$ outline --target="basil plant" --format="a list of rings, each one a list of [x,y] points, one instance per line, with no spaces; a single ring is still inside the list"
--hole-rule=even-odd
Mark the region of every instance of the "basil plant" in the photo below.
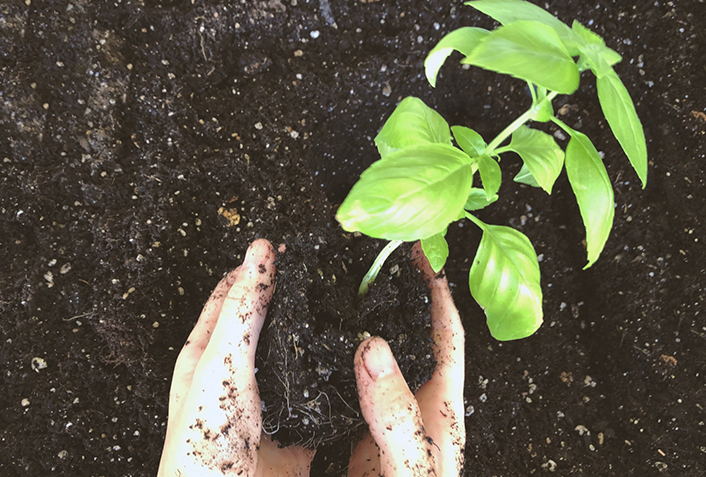
[[[606,46],[602,38],[576,21],[570,27],[539,7],[521,0],[479,0],[465,3],[497,20],[502,25],[491,31],[474,27],[464,27],[445,35],[426,57],[425,70],[430,85],[435,86],[439,69],[454,50],[463,54],[462,62],[526,81],[533,104],[489,143],[475,131],[463,126],[449,126],[442,116],[415,97],[408,97],[401,101],[374,140],[381,158],[364,171],[337,212],[337,219],[346,231],[357,231],[375,238],[389,240],[361,284],[360,294],[365,292],[389,254],[403,242],[419,241],[435,272],[442,270],[450,251],[444,236],[450,223],[467,218],[482,230],[482,238],[469,274],[470,293],[485,311],[490,332],[498,341],[524,338],[536,332],[543,320],[540,274],[536,253],[527,236],[510,227],[484,223],[472,213],[496,202],[501,183],[500,154],[514,152],[524,163],[514,181],[543,189],[548,195],[564,166],[586,230],[587,269],[597,260],[611,231],[614,215],[614,191],[601,157],[589,138],[555,117],[551,101],[559,94],[567,95],[577,91],[581,72],[589,70],[595,75],[598,99],[608,123],[645,188],[647,176],[647,154],[644,133],[629,93],[613,69],[622,56]],[[548,133],[526,126],[531,122],[553,122],[570,136],[565,152]],[[472,186],[475,173],[479,174],[482,188]]]

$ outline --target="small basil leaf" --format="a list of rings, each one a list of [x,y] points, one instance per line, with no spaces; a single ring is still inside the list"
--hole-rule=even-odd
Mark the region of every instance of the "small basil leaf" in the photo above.
[[[421,247],[433,270],[436,273],[440,272],[445,264],[449,254],[448,244],[445,239],[443,234],[439,233],[421,241]]]
[[[484,208],[498,200],[498,195],[496,194],[489,199],[486,194],[485,190],[478,188],[472,188],[469,193],[464,209],[468,211],[473,211],[480,210]],[[464,215],[461,217],[465,217],[465,213]]]
[[[553,185],[560,173],[564,162],[564,153],[552,136],[541,131],[524,126],[520,126],[513,134],[509,147],[520,156],[534,180],[550,195]]]
[[[521,169],[518,173],[514,178],[513,181],[516,182],[539,188],[541,187],[534,177],[533,177],[526,164],[523,164]]]
[[[579,71],[575,63],[556,33],[551,27],[535,21],[518,21],[498,28],[489,33],[463,62],[494,71],[510,75],[563,94],[572,94],[579,86]]]
[[[500,341],[519,339],[529,336],[537,330],[543,321],[542,304],[542,293],[540,283],[540,273],[536,253],[528,238],[517,230],[505,226],[487,225],[469,214],[466,216],[479,226],[483,232],[482,239],[469,274],[469,286],[472,295],[486,313],[488,327],[493,337]]]
[[[552,28],[556,32],[571,56],[578,56],[577,46],[581,41],[573,31],[565,24],[545,10],[526,1],[520,0],[480,0],[478,1],[469,1],[465,3],[493,18],[501,24],[505,25],[519,21],[532,21],[539,22]]]
[[[545,97],[540,101],[532,105],[533,114],[531,118],[533,121],[542,122],[546,122],[550,121],[552,117],[554,117],[553,105],[549,99]]]
[[[605,167],[597,151],[588,137],[582,133],[572,130],[570,140],[567,146],[565,164],[568,178],[573,191],[577,199],[580,211],[586,230],[587,256],[588,262],[584,269],[590,267],[598,258],[603,249],[611,230],[614,216],[614,198],[612,186]]]
[[[488,30],[474,27],[463,27],[446,34],[429,53],[424,63],[426,76],[432,87],[435,87],[437,75],[442,65],[454,50],[461,52],[465,57],[469,55],[482,38],[488,34]]]
[[[622,61],[622,57],[616,52],[606,46],[602,37],[584,26],[575,19],[572,24],[572,29],[581,39],[581,45],[595,45],[599,47],[596,51],[610,67],[619,62]]]
[[[451,136],[448,124],[441,115],[418,98],[410,96],[402,100],[388,119],[374,140],[382,158],[390,153],[412,145],[436,143],[451,145]]]
[[[614,71],[609,74],[597,79],[597,92],[601,107],[610,127],[640,179],[644,189],[647,179],[647,154],[646,143],[643,129],[628,91]]]
[[[442,144],[425,144],[406,148],[389,154],[384,158],[372,164],[361,176],[337,211],[336,218],[347,232],[358,231],[374,238],[393,240],[413,241],[430,237],[442,231],[452,222],[457,219],[465,204],[472,182],[472,162],[466,154],[453,146]]]
[[[486,195],[488,200],[492,199],[492,197],[496,195],[501,185],[502,175],[500,167],[496,160],[487,155],[483,155],[477,158],[478,162],[478,168]]]
[[[483,154],[487,146],[487,145],[483,139],[478,133],[471,129],[463,126],[452,126],[451,130],[456,141],[461,149],[471,157],[477,157]]]

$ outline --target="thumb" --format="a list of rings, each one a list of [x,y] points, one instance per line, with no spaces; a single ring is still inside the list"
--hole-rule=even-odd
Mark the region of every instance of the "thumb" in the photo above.
[[[380,464],[383,475],[397,476],[410,475],[436,475],[430,440],[426,437],[418,404],[406,383],[388,345],[382,338],[372,337],[360,344],[355,357],[355,371],[362,414],[369,426],[371,435],[380,450]]]

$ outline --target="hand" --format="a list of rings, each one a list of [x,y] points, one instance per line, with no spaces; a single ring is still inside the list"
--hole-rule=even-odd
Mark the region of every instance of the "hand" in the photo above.
[[[362,414],[369,426],[370,433],[355,448],[350,461],[348,477],[357,477],[384,475],[385,477],[416,476],[458,477],[462,471],[465,434],[463,399],[464,365],[464,334],[458,313],[453,303],[446,278],[441,274],[434,274],[418,242],[412,250],[412,258],[420,269],[431,291],[432,336],[437,364],[431,379],[420,388],[415,397],[410,391],[385,340],[375,336],[361,343],[355,357],[355,370]]]
[[[315,452],[296,446],[281,449],[262,432],[261,405],[254,370],[256,346],[274,286],[274,250],[267,240],[257,240],[249,247],[243,265],[230,273],[220,282],[206,304],[197,323],[177,359],[170,394],[168,428],[158,476],[200,477],[209,475],[278,476],[307,476]]]

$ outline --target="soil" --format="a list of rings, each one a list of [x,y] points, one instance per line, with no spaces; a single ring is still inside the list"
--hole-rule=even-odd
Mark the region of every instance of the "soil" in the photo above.
[[[353,435],[362,429],[352,375],[352,354],[364,333],[381,334],[396,345],[393,349],[413,388],[429,376],[428,299],[403,250],[396,252],[366,302],[356,299],[357,284],[383,243],[343,233],[334,218],[335,210],[361,172],[378,158],[372,139],[401,98],[415,94],[454,124],[464,124],[490,139],[529,106],[522,82],[448,61],[434,90],[425,81],[422,64],[427,51],[446,33],[466,24],[493,28],[493,21],[460,4],[443,1],[277,0],[246,2],[190,0],[159,1],[11,0],[0,5],[0,258],[5,265],[0,272],[0,475],[155,476],[166,427],[169,382],[175,359],[209,294],[222,275],[239,264],[250,241],[261,236],[288,248],[278,259],[278,285],[259,348],[258,365],[266,428],[282,441],[320,444],[312,475],[344,475]],[[616,192],[615,226],[598,263],[584,271],[583,225],[564,173],[550,195],[512,182],[520,160],[507,156],[499,202],[479,214],[485,222],[515,226],[529,237],[540,256],[546,322],[532,338],[503,344],[492,339],[467,286],[467,276],[481,233],[465,220],[448,231],[451,254],[446,270],[466,331],[466,475],[634,475],[697,476],[706,474],[706,312],[704,148],[706,131],[706,17],[702,0],[632,2],[600,0],[590,4],[574,1],[541,3],[565,22],[576,18],[604,37],[625,59],[616,68],[635,101],[648,140],[649,182],[644,191],[600,113],[593,78],[585,73],[578,93],[554,100],[566,123],[585,132],[602,153]],[[284,369],[279,352],[290,352]]]

